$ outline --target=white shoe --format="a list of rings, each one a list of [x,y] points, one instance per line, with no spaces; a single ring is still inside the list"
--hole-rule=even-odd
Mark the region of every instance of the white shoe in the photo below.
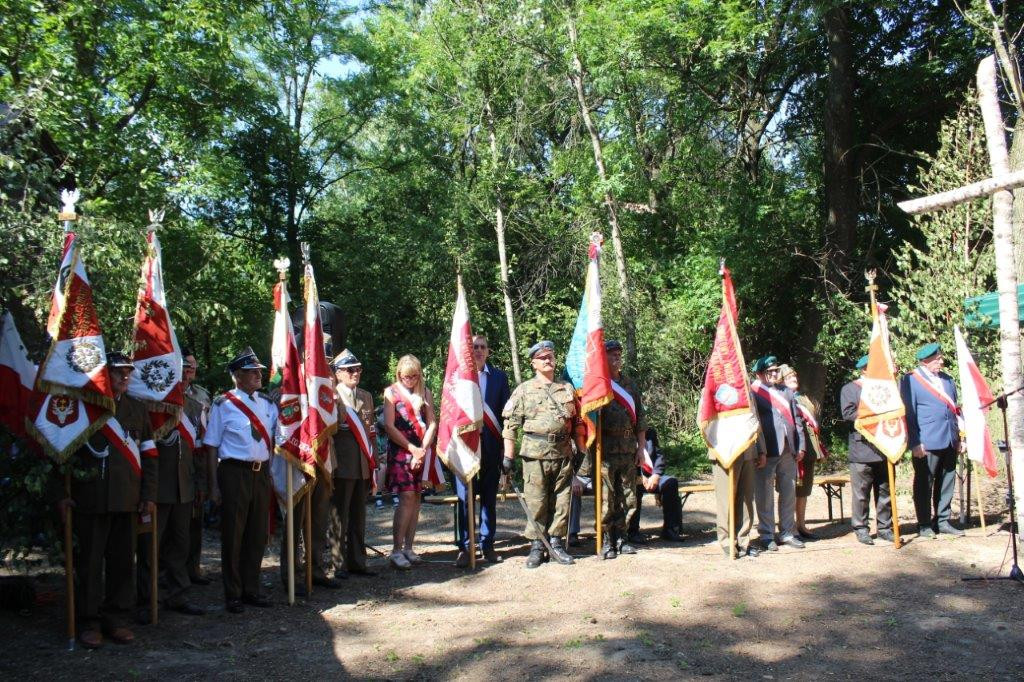
[[[389,557],[389,561],[397,568],[401,570],[408,570],[411,568],[411,564],[404,553],[399,551],[393,551]]]
[[[410,564],[417,564],[422,563],[423,560],[412,549],[408,549],[401,552]]]

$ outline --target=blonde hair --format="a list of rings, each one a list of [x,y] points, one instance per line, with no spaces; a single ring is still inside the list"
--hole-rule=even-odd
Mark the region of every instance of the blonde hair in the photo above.
[[[411,370],[413,370],[419,374],[417,383],[412,392],[421,398],[425,398],[424,383],[421,364],[417,357],[411,354],[408,354],[401,357],[397,363],[395,373],[395,382],[401,384],[401,376]]]
[[[796,375],[797,373],[795,369],[787,364],[784,364],[779,367],[780,377],[783,379],[790,375]]]

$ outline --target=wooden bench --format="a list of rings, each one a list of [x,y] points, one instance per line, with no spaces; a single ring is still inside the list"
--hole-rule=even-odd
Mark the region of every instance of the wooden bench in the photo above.
[[[835,474],[815,477],[814,484],[822,488],[827,497],[828,505],[828,512],[829,522],[834,519],[832,506],[833,500],[838,500],[840,508],[840,519],[845,520],[843,504],[843,488],[850,483],[850,478],[849,474]]]
[[[691,495],[695,493],[710,492],[714,492],[714,485],[711,483],[694,482],[696,483],[679,483],[678,490],[680,497],[680,509],[682,510]]]
[[[424,504],[441,505],[455,505],[459,499],[457,495],[438,496],[436,495],[425,495],[422,500]],[[500,501],[517,499],[518,495],[514,492],[502,492],[497,494],[497,500]],[[474,496],[479,499],[479,494]]]

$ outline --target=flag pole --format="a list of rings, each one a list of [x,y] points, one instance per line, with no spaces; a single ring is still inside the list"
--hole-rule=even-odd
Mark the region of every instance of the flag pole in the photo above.
[[[151,529],[150,570],[150,598],[151,624],[155,625],[158,624],[158,577],[159,541],[158,524],[156,512],[155,511],[150,514]]]
[[[979,473],[976,486],[978,509],[981,527],[983,534],[987,535],[986,521],[985,517],[984,500],[982,485],[984,477],[980,471]],[[976,468],[976,465],[972,461],[971,465]]]
[[[310,487],[305,498],[304,539],[306,563],[305,578],[307,599],[312,596],[312,540],[312,516],[313,494],[313,487],[316,483],[315,479]]]
[[[66,506],[64,522],[65,568],[66,578],[65,582],[66,592],[68,647],[67,651],[74,651],[76,636],[75,603],[74,574],[72,529],[72,508],[70,504]],[[65,497],[69,500],[71,496],[70,485],[70,467],[65,472]]]
[[[467,498],[466,503],[468,522],[468,536],[467,549],[469,552],[469,565],[471,570],[476,570],[476,547],[475,538],[476,534],[475,523],[475,497],[473,485],[473,477],[469,477],[466,482],[467,486]]]
[[[602,505],[603,497],[602,462],[603,458],[601,412],[598,410],[597,420],[595,458],[595,470],[594,481],[595,503],[596,547],[596,554],[600,555],[603,542],[603,522]]]
[[[728,521],[729,527],[730,549],[730,558],[736,560],[736,540],[735,517],[735,490],[734,486],[735,478],[735,460],[728,470],[729,484],[728,502],[729,506]]]
[[[288,592],[288,604],[292,607],[295,603],[295,572],[294,549],[294,487],[292,473],[292,465],[287,462],[286,469],[286,528],[285,532],[286,540]]]

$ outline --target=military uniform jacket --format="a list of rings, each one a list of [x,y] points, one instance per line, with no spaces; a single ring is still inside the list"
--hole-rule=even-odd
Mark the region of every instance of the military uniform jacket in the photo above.
[[[199,405],[199,413],[191,419],[197,431],[197,444],[192,453],[194,461],[193,487],[195,492],[207,491],[208,485],[206,450],[202,443],[202,438],[208,421],[209,411],[212,401],[208,392],[202,387],[192,383],[185,392],[186,400],[186,412],[190,414],[188,405],[189,398]]]
[[[206,431],[203,437],[203,443],[210,447],[218,448],[219,459],[235,459],[252,462],[269,460],[274,441],[278,411],[276,405],[264,394],[256,392],[250,396],[237,389],[232,389],[231,393],[243,402],[262,424],[270,442],[269,447],[251,421],[249,417],[224,395],[218,396],[213,402]]]
[[[159,484],[156,502],[162,504],[188,503],[193,501],[195,496],[195,477],[197,466],[193,452],[186,439],[181,436],[178,430],[174,429],[165,439],[157,441],[159,469]],[[203,405],[186,394],[184,408],[185,414],[198,429]],[[198,468],[203,468],[203,462],[198,462]]]
[[[544,382],[538,375],[519,385],[512,393],[502,412],[504,420],[503,439],[515,440],[517,431],[522,430],[523,437],[519,456],[530,459],[560,459],[572,457],[571,435],[579,419],[578,405],[573,387],[567,382],[556,379],[550,383]]]
[[[338,428],[333,437],[336,462],[333,474],[335,478],[360,480],[369,478],[371,473],[366,460],[349,426],[343,413],[346,405],[353,408],[359,415],[369,440],[370,447],[376,449],[376,423],[372,395],[367,391],[356,387],[352,395],[351,402],[344,387],[340,385],[338,389],[339,399],[338,407],[339,413]]]
[[[850,423],[851,429],[848,439],[848,457],[850,462],[861,463],[870,463],[884,461],[885,457],[852,426],[857,417],[862,387],[858,381],[851,381],[842,387],[840,397],[840,406],[843,419]]]
[[[613,455],[617,454],[635,456],[638,447],[637,432],[646,430],[645,415],[639,391],[633,381],[622,374],[616,382],[633,398],[636,414],[636,424],[634,425],[629,409],[614,399],[600,410],[603,455]]]
[[[79,449],[74,456],[76,470],[84,470],[84,478],[73,473],[71,481],[71,497],[75,502],[77,511],[85,513],[137,513],[140,501],[156,501],[158,484],[158,459],[152,455],[140,454],[141,474],[136,471],[135,465],[112,444],[102,430],[93,434],[86,445]],[[128,438],[132,439],[141,451],[147,441],[152,442],[152,433],[149,415],[143,403],[127,395],[122,395],[117,401],[115,418]]]
[[[930,451],[959,447],[960,439],[960,429],[957,417],[944,401],[930,392],[913,374],[922,371],[921,377],[927,376],[920,367],[901,378],[900,391],[906,410],[908,437],[908,448],[912,450],[919,445]],[[936,391],[940,386],[943,392],[956,406],[958,398],[955,384],[948,374],[941,372],[936,376],[930,377],[935,384]]]

